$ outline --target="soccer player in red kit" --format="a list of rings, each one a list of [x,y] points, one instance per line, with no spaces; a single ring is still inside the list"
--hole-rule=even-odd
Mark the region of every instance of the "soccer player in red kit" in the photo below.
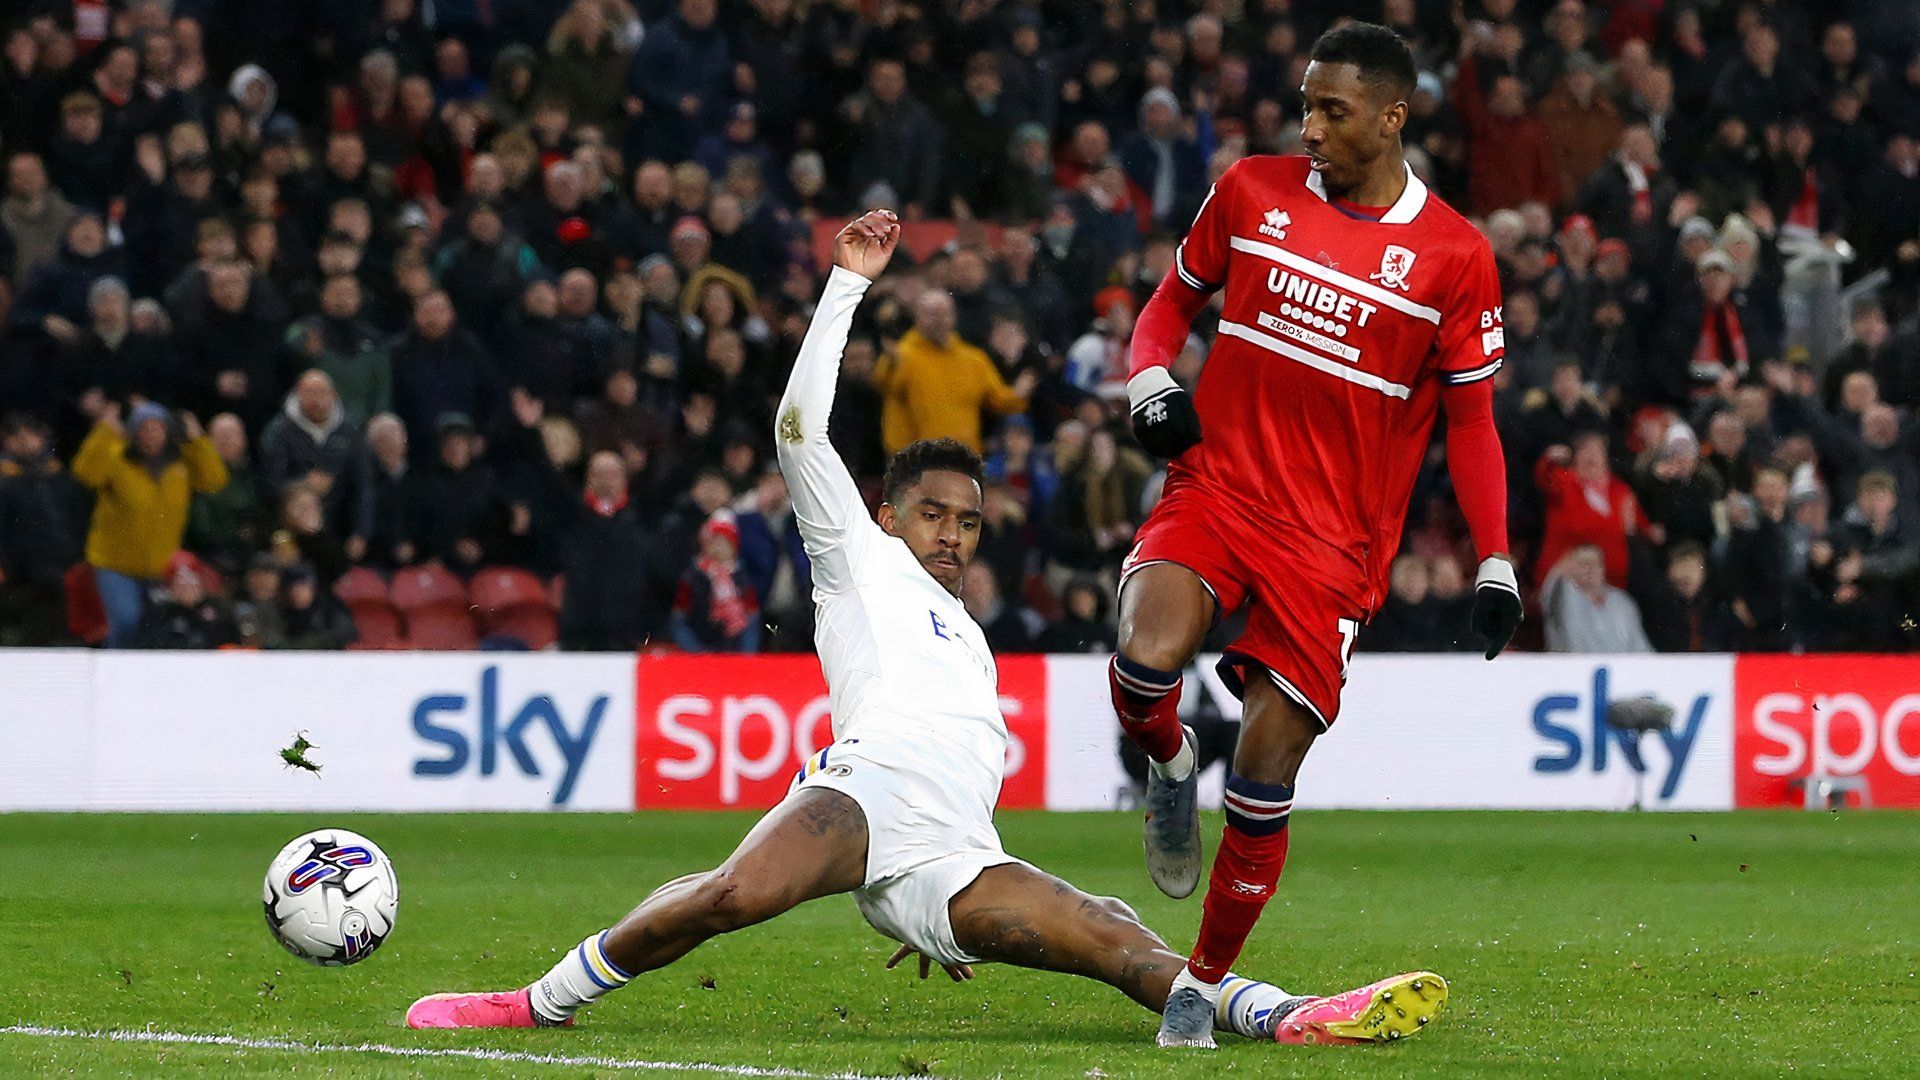
[[[1400,138],[1417,72],[1406,46],[1384,26],[1354,22],[1319,39],[1304,79],[1303,155],[1239,160],[1219,178],[1133,333],[1129,392],[1134,429],[1143,446],[1170,461],[1165,490],[1122,568],[1119,645],[1109,673],[1122,728],[1151,758],[1145,834],[1149,871],[1165,893],[1182,898],[1197,886],[1201,860],[1192,736],[1176,718],[1181,674],[1218,618],[1246,606],[1249,622],[1221,660],[1222,674],[1244,701],[1244,719],[1225,795],[1227,822],[1210,877],[1198,941],[1162,1015],[1161,1046],[1212,1046],[1211,1020],[1222,982],[1281,876],[1297,771],[1312,742],[1334,722],[1354,638],[1383,601],[1413,482],[1439,411],[1446,410],[1450,473],[1480,559],[1472,624],[1491,659],[1507,645],[1521,618],[1521,601],[1507,549],[1505,468],[1493,421],[1491,380],[1504,355],[1500,288],[1491,248],[1471,225],[1429,191],[1403,161]],[[1225,289],[1217,339],[1191,397],[1168,373],[1198,311]],[[1444,982],[1420,972],[1363,987],[1338,1008],[1364,1012],[1446,993]],[[1281,1024],[1311,1026],[1330,1019],[1303,1012]]]

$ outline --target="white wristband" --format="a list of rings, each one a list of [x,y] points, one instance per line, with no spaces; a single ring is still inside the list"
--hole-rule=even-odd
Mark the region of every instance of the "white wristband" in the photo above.
[[[1127,388],[1130,410],[1136,412],[1149,403],[1170,393],[1183,390],[1167,368],[1156,366],[1147,368],[1129,379]]]
[[[1512,564],[1506,559],[1490,556],[1482,561],[1479,566],[1475,581],[1476,589],[1483,586],[1497,587],[1513,593],[1516,597],[1520,595],[1516,578]]]

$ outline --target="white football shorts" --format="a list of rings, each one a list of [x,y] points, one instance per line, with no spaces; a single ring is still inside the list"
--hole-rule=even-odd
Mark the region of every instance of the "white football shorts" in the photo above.
[[[941,743],[889,733],[844,739],[810,757],[796,778],[793,791],[815,786],[837,790],[854,799],[862,808],[870,835],[864,886],[852,893],[860,912],[875,929],[943,965],[979,961],[957,945],[949,916],[949,902],[990,866],[1023,862],[1004,851],[991,817],[1001,778],[1001,762],[986,762]]]

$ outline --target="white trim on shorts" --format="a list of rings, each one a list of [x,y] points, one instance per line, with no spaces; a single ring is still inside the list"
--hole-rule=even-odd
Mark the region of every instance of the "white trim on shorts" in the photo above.
[[[1330,730],[1330,724],[1320,711],[1302,691],[1282,675],[1263,664],[1260,664],[1270,679],[1282,693],[1307,710],[1318,723],[1322,734]]]
[[[1163,558],[1138,562],[1124,570],[1117,582],[1115,598],[1117,607],[1121,592],[1132,575],[1140,570],[1150,566],[1166,564],[1179,566],[1195,576],[1202,584],[1215,603],[1215,613],[1212,622],[1215,626],[1228,615],[1216,589],[1198,570],[1176,560]]]

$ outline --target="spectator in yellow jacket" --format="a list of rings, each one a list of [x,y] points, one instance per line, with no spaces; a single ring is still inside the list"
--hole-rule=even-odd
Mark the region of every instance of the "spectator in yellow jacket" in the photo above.
[[[176,441],[167,409],[145,401],[135,407],[123,425],[118,404],[108,404],[71,464],[74,477],[98,494],[85,549],[109,623],[108,647],[129,647],[139,625],[149,587],[165,574],[170,559],[180,548],[192,493],[216,493],[229,481],[226,467],[194,416],[181,413],[182,437]]]
[[[952,437],[976,452],[982,451],[982,411],[1010,414],[1024,410],[1039,378],[1031,371],[1022,373],[1010,388],[987,353],[955,334],[955,307],[950,294],[937,289],[925,292],[914,306],[915,326],[899,342],[896,355],[883,358],[873,379],[882,396],[882,436],[888,455],[921,439]]]

